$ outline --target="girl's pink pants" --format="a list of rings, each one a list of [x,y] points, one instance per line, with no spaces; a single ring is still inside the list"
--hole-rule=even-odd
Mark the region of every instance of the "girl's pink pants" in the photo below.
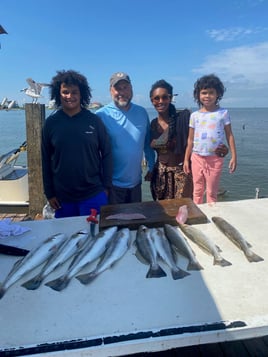
[[[221,174],[223,166],[224,160],[223,158],[215,155],[211,156],[202,156],[192,152],[191,159],[191,164],[193,180],[193,199],[194,203],[199,204],[203,203],[204,194],[206,189],[206,199],[207,203],[213,203],[217,201],[217,197],[219,186]]]

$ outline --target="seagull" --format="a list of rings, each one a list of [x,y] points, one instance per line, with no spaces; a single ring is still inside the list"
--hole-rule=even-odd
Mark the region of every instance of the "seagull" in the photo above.
[[[6,30],[0,25],[0,34],[7,34]]]
[[[0,25],[0,34],[8,34],[4,28]],[[1,42],[0,44],[0,50],[1,48]]]
[[[21,92],[25,92],[25,94],[33,98],[32,103],[37,103],[38,99],[42,97],[41,93],[43,88],[49,86],[49,84],[43,83],[38,83],[33,80],[34,79],[28,78],[26,80],[29,85],[29,87],[27,88],[21,89]]]

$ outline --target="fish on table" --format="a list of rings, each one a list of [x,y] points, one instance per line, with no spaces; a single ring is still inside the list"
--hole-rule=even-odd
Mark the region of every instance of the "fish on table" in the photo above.
[[[188,259],[188,263],[187,270],[202,270],[203,268],[197,259],[195,253],[189,244],[187,240],[181,232],[177,227],[172,226],[169,224],[165,224],[164,226],[164,230],[165,234],[171,245],[175,247],[179,253]]]
[[[123,257],[129,248],[131,243],[131,239],[130,230],[127,228],[123,228],[115,233],[115,235],[109,244],[101,259],[98,263],[95,269],[88,273],[82,274],[75,277],[83,284],[88,284],[90,283],[106,270],[110,268],[119,260]]]
[[[184,278],[190,274],[177,266],[173,254],[170,244],[164,233],[161,229],[157,228],[152,228],[151,231],[151,235],[155,245],[158,254],[161,258],[169,267],[171,271],[172,278],[175,280]]]
[[[115,234],[117,231],[117,227],[115,226],[100,232],[96,235],[87,240],[81,248],[75,255],[70,264],[66,272],[56,279],[55,279],[44,284],[56,291],[60,291],[67,287],[71,279],[77,274],[85,267],[100,257],[104,253],[108,246],[110,241],[114,238]]]
[[[106,217],[106,220],[137,220],[146,219],[146,216],[140,213],[118,213],[116,214],[110,215]]]
[[[149,269],[146,275],[146,278],[157,278],[166,276],[165,272],[159,264],[158,259],[158,255],[153,239],[152,240],[150,229],[144,225],[140,225],[136,233],[136,237],[135,241],[137,248],[136,257],[141,261],[149,265]]]
[[[218,265],[224,267],[232,265],[231,263],[222,257],[220,253],[221,249],[216,245],[212,239],[211,239],[200,230],[197,228],[186,224],[179,225],[179,227],[186,237],[187,237],[200,247],[202,250],[208,254],[212,255],[214,258],[213,264]]]
[[[31,271],[46,261],[54,252],[58,250],[60,246],[66,237],[66,235],[62,233],[58,233],[49,237],[36,248],[29,252],[25,257],[21,259],[16,262],[4,281],[0,285],[0,299],[3,297],[8,288],[21,278],[27,273]]]
[[[56,252],[51,256],[38,274],[31,279],[22,284],[22,286],[29,290],[34,290],[38,288],[41,284],[44,279],[53,271],[62,265],[78,251],[79,251],[82,246],[89,236],[89,233],[86,231],[80,231],[73,234],[65,240]]]
[[[264,260],[263,258],[256,254],[250,249],[251,245],[247,242],[239,231],[233,226],[224,219],[220,217],[214,216],[212,220],[219,230],[226,236],[241,250],[242,250],[249,262],[259,262]]]

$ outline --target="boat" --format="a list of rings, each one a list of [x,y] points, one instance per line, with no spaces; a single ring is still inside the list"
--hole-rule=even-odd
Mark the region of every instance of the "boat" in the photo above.
[[[90,110],[96,111],[97,110],[102,107],[104,106],[100,103],[98,102],[92,102],[94,103],[90,103],[87,108]]]
[[[1,103],[0,104],[0,110],[7,110],[14,109],[19,107],[17,102],[14,100],[8,100],[8,98],[4,97]]]
[[[268,257],[267,240],[268,222],[267,218],[268,198],[259,200],[252,199],[226,202],[219,202],[215,205],[205,204],[197,206],[208,219],[206,223],[193,223],[194,227],[213,240],[222,250],[221,254],[233,264],[225,267],[213,264],[213,258],[192,242],[188,241],[204,269],[200,271],[190,271],[191,275],[179,280],[173,280],[170,272],[162,261],[159,262],[167,273],[167,277],[150,279],[145,278],[148,268],[136,258],[136,247],[133,243],[122,259],[88,286],[83,285],[74,277],[67,288],[61,292],[53,291],[47,286],[43,285],[37,291],[29,291],[20,285],[40,271],[43,266],[32,272],[13,285],[0,300],[1,307],[0,356],[33,356],[52,357],[59,356],[70,357],[89,356],[93,357],[116,356],[154,356],[183,356],[267,356],[268,316],[268,302],[267,298],[268,284]],[[19,222],[19,226],[31,229],[20,236],[1,238],[1,243],[16,246],[30,251],[51,236],[59,232],[69,237],[75,232],[88,229],[88,223],[84,216],[47,220],[36,220]],[[261,255],[264,261],[250,263],[242,252],[217,228],[212,219],[215,214],[224,218],[235,226],[250,243],[254,252]],[[2,283],[14,265],[14,257],[2,254],[0,261],[0,280]],[[53,271],[46,281],[54,280],[66,271],[69,265],[69,260]],[[186,258],[178,254],[178,263],[181,269],[187,269],[188,262]],[[151,211],[144,202],[139,208],[146,209],[145,225],[151,218]],[[169,208],[176,207],[173,211],[173,218],[178,210],[178,204],[169,203]],[[121,204],[120,211],[129,212],[129,204]],[[137,232],[133,228],[130,232],[132,242],[134,243]],[[162,216],[158,215],[158,222],[161,226]],[[83,272],[96,268],[94,264]],[[121,228],[124,223],[118,220]],[[163,211],[168,219],[168,214]]]
[[[26,151],[27,149],[27,144],[25,141],[20,147],[12,150],[0,156],[0,206],[29,206],[28,177],[28,172],[27,167],[20,165],[16,165],[17,160],[21,152]]]

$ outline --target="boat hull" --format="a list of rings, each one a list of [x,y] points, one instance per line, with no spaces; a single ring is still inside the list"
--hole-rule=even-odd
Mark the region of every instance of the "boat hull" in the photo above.
[[[27,206],[29,205],[29,201],[28,178],[28,173],[27,168],[20,166],[13,166],[9,173],[5,177],[0,177],[0,205],[8,205]]]

